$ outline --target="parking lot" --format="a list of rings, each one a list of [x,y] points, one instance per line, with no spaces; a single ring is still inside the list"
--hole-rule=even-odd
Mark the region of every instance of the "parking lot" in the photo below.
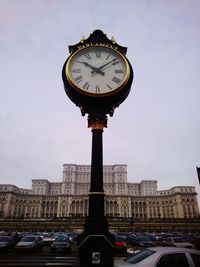
[[[0,233],[0,266],[65,266],[69,266],[73,267],[78,266],[79,256],[78,257],[77,236],[74,232],[70,237],[70,233],[16,233]],[[114,261],[127,258],[127,256],[149,247],[156,247],[160,246],[165,247],[177,247],[197,249],[200,251],[200,234],[194,234],[166,233],[159,234],[151,233],[132,233],[123,232],[115,234],[115,254]],[[8,245],[10,246],[4,248],[7,235],[12,242]],[[30,236],[33,240],[33,244],[30,243]],[[69,238],[70,241],[68,245]]]

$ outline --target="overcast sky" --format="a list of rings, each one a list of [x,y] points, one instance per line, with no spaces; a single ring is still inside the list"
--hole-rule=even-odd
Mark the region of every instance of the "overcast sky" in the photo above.
[[[96,29],[101,29],[110,39],[113,35],[120,45],[128,47],[127,56],[133,67],[135,75],[131,91],[127,99],[115,110],[114,117],[108,117],[108,127],[104,131],[103,137],[104,145],[104,164],[128,164],[128,182],[139,182],[145,179],[157,179],[159,190],[166,189],[179,185],[190,185],[195,186],[199,194],[199,186],[195,167],[200,164],[200,1],[196,0],[145,0],[103,0],[99,1],[89,0],[84,1],[50,0],[0,0],[0,183],[12,184],[25,188],[31,188],[31,179],[48,179],[52,182],[62,180],[62,167],[63,163],[90,164],[91,158],[91,129],[87,128],[87,116],[82,117],[79,109],[68,98],[65,93],[61,76],[62,67],[68,55],[68,46],[77,43],[83,35],[87,37]]]

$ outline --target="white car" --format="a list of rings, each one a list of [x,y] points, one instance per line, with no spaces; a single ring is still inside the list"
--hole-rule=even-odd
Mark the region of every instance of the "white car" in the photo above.
[[[23,237],[22,237],[21,241],[17,244],[15,248],[16,252],[25,251],[31,251],[42,250],[43,246],[43,241],[41,237],[36,235],[28,235]]]
[[[200,252],[199,250],[183,248],[171,247],[154,247],[150,248],[144,249],[126,259],[122,260],[115,260],[114,263],[114,267],[199,267],[200,265]]]
[[[169,237],[165,239],[162,243],[163,245],[172,246],[178,247],[189,248],[193,248],[194,250],[195,246],[194,245],[186,241],[181,237]]]

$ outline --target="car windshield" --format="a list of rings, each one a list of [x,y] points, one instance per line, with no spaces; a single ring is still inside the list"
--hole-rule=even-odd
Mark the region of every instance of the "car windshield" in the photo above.
[[[78,235],[78,233],[70,233],[69,236],[72,237],[77,237]]]
[[[152,250],[148,250],[150,249],[146,250],[143,250],[137,253],[133,256],[130,257],[125,260],[125,261],[130,263],[133,264],[137,263],[143,260],[148,257],[154,253],[156,253]]]
[[[24,242],[31,242],[35,241],[36,237],[32,236],[26,236],[22,238],[21,241]]]
[[[56,242],[65,242],[69,240],[67,236],[57,236],[55,239]]]
[[[146,236],[138,236],[137,239],[139,241],[150,241],[150,239]]]
[[[115,236],[116,243],[117,242],[125,242],[125,238],[121,236]]]
[[[5,236],[1,236],[0,238],[0,242],[5,242],[9,240],[9,237]]]

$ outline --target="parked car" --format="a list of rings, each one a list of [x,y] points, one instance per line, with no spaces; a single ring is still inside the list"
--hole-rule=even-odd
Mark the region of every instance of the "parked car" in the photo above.
[[[195,235],[197,236],[194,235],[191,241],[191,243],[196,247],[194,248],[200,250],[200,236]]]
[[[14,249],[16,245],[16,241],[15,236],[0,236],[0,251],[5,251],[10,249]]]
[[[142,246],[146,247],[150,247],[155,246],[155,242],[151,240],[148,236],[142,235],[137,235],[135,239],[138,243],[139,244]]]
[[[169,246],[181,247],[186,248],[195,248],[195,246],[193,244],[186,241],[181,237],[170,237],[166,238],[166,239],[162,241],[162,245]]]
[[[60,234],[61,235],[57,235],[50,248],[51,252],[70,252],[71,250],[71,242],[68,236]]]
[[[199,249],[200,251],[200,234],[192,233],[184,233],[186,234],[181,234],[181,237],[186,241],[189,243],[193,244],[195,248],[195,249]]]
[[[17,244],[15,248],[16,252],[23,251],[33,251],[42,250],[42,249],[44,245],[42,238],[38,235],[27,235],[23,237],[22,237],[21,241]]]
[[[153,233],[145,233],[145,237],[146,235],[151,241],[156,242],[158,239],[158,235],[157,235]]]
[[[192,249],[172,247],[154,247],[150,248],[147,248],[142,250],[135,254],[134,254],[126,259],[122,260],[115,260],[114,263],[114,267],[180,267],[199,267],[200,265],[200,251]]]
[[[127,236],[126,239],[127,246],[132,247],[135,249],[142,248],[144,247],[144,244],[143,244],[138,241],[137,240],[135,236]]]
[[[44,243],[44,246],[50,246],[55,240],[55,238],[60,234],[56,233],[51,233],[53,234],[49,234],[49,235],[42,238]]]
[[[79,233],[75,232],[72,232],[68,234],[69,237],[71,241],[77,241],[77,240]]]
[[[126,253],[127,251],[127,247],[126,238],[122,236],[118,235],[115,235],[115,252],[122,253]]]
[[[117,232],[116,234],[117,236],[121,236],[125,238],[131,234],[127,232]]]

